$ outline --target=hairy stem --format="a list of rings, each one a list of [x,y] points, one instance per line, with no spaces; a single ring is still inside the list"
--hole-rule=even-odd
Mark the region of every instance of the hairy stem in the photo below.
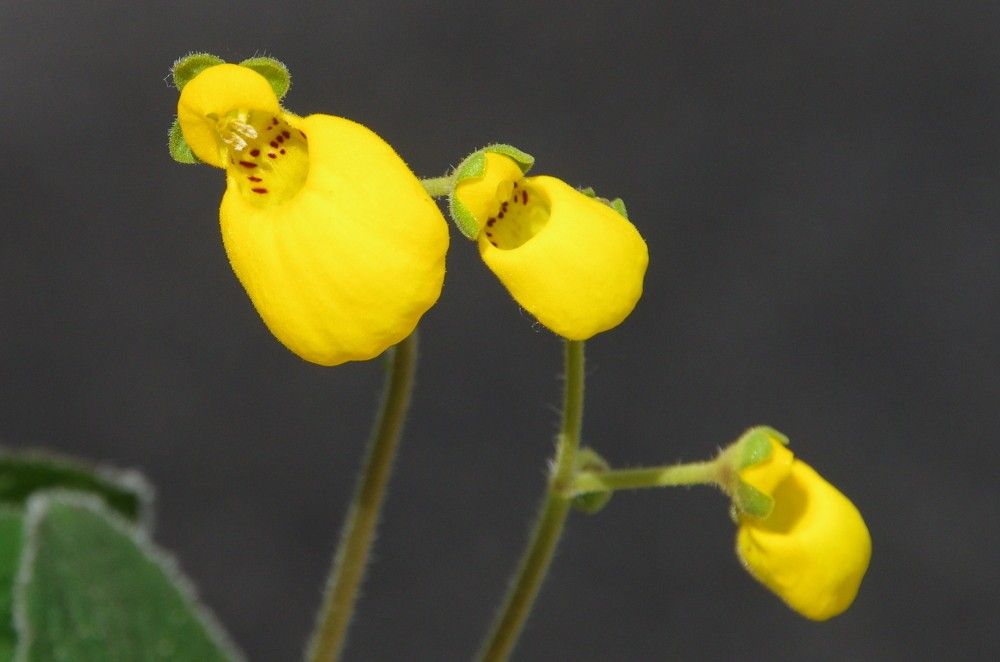
[[[704,484],[719,484],[721,480],[720,467],[718,460],[643,468],[610,470],[604,471],[582,471],[575,476],[572,485],[572,495],[619,490]]]
[[[502,605],[480,650],[479,659],[490,662],[506,660],[514,648],[549,568],[571,505],[570,489],[572,485],[575,457],[578,449],[583,413],[584,379],[584,360],[583,341],[566,341],[563,412],[554,465],[549,478],[546,495],[539,512],[538,519]]]
[[[416,364],[417,336],[415,332],[392,349],[391,363],[386,374],[381,404],[368,444],[365,460],[357,483],[353,500],[342,530],[327,582],[322,606],[318,614],[307,657],[312,662],[326,662],[339,659],[351,620],[359,588],[363,580],[398,442],[400,438],[409,404]]]

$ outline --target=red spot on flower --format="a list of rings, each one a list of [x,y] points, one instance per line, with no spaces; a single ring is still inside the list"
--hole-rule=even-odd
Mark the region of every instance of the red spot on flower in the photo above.
[[[284,130],[281,135],[285,138],[290,138],[291,136],[290,132],[286,130]]]
[[[286,154],[286,150],[283,148],[278,152],[281,154]]]
[[[257,167],[256,163],[241,160],[239,163],[242,166],[252,169]]]
[[[248,179],[253,182],[258,182],[262,181],[262,178],[254,176],[249,176]]]
[[[522,194],[522,199],[524,204],[527,204],[528,200],[528,195],[527,191],[523,191]]]
[[[265,188],[252,188],[251,191],[260,194],[265,194],[269,191]]]
[[[261,154],[259,149],[254,149],[250,151],[250,155],[253,157],[257,157]]]
[[[269,152],[267,156],[272,159],[273,159],[277,158],[277,155],[275,153],[271,153]]]

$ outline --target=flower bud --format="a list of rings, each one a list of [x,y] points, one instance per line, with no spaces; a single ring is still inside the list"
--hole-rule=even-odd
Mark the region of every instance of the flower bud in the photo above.
[[[843,612],[852,604],[869,563],[871,552],[870,534],[859,512],[852,502],[805,463],[795,458],[785,445],[785,438],[771,428],[753,428],[734,445],[740,451],[734,454],[736,484],[727,487],[733,496],[737,522],[736,552],[749,573],[787,603],[793,610],[812,620],[825,620]],[[770,508],[760,509],[756,495],[762,495],[770,501]]]

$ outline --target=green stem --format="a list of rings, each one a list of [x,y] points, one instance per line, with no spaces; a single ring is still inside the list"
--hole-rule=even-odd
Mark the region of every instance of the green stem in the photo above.
[[[719,462],[715,460],[710,461],[646,468],[611,470],[598,472],[584,471],[577,474],[572,483],[572,495],[577,496],[581,494],[619,490],[703,484],[718,484],[721,478]]]
[[[443,176],[441,177],[422,179],[421,182],[426,192],[432,197],[441,197],[449,195],[451,193],[453,182],[453,176]]]
[[[584,371],[583,341],[566,341],[563,416],[557,443],[555,464],[549,479],[546,496],[541,507],[537,522],[501,608],[495,618],[478,656],[485,662],[498,662],[507,659],[514,648],[550,565],[571,505],[569,490],[573,480],[574,462],[578,448],[583,415]]]
[[[367,452],[351,506],[345,522],[327,581],[323,602],[310,643],[307,659],[313,662],[326,662],[339,659],[351,619],[359,588],[364,575],[394,457],[409,405],[417,354],[417,331],[391,349],[391,363],[386,375],[382,400],[367,448]]]

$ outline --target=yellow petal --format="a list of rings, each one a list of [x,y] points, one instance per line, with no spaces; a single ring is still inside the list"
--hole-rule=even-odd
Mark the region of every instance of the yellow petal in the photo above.
[[[438,299],[444,275],[444,259],[448,243],[447,226],[436,205],[393,149],[369,129],[345,119],[321,114],[300,118],[284,114],[283,119],[308,136],[308,174],[296,193],[276,204],[261,206],[230,169],[220,212],[223,240],[233,268],[267,326],[282,343],[306,360],[325,365],[372,358],[410,334],[425,311]]]
[[[484,227],[478,241],[481,257],[519,304],[555,333],[572,340],[583,340],[620,324],[634,308],[642,292],[643,279],[648,262],[647,245],[630,222],[600,201],[587,197],[556,178],[539,176],[520,180],[518,189],[511,189],[505,216]]]
[[[224,151],[225,147],[220,141],[219,124],[235,111],[257,111],[271,115],[280,115],[281,111],[277,97],[265,78],[251,69],[232,64],[222,64],[206,68],[183,87],[178,103],[178,119],[184,138],[196,156],[204,162],[217,167],[225,167]]]
[[[788,476],[771,492],[776,504],[772,514],[764,520],[742,517],[737,534],[737,554],[748,571],[801,615],[814,620],[825,620],[844,612],[854,600],[870,560],[871,542],[868,530],[858,510],[846,497],[803,462],[794,459]]]

